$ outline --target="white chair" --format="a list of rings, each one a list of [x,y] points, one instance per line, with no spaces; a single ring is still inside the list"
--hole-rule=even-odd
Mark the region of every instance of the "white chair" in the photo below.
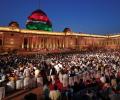
[[[70,86],[74,86],[74,77],[69,77],[69,84]]]
[[[8,90],[9,92],[14,90],[15,89],[15,85],[14,81],[9,81],[7,84]]]
[[[37,80],[37,86],[43,86],[43,77],[38,77]]]
[[[24,80],[20,79],[16,81],[16,87],[17,91],[18,89],[22,89],[23,87],[23,81]]]
[[[30,86],[30,78],[29,77],[25,77],[24,80],[24,89],[28,89]]]
[[[0,100],[2,100],[5,96],[5,87],[0,87]]]
[[[36,86],[36,78],[34,77],[33,76],[30,80],[30,88],[35,88]]]

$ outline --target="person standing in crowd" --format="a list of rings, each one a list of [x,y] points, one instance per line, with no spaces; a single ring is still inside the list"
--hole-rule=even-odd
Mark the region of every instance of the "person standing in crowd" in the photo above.
[[[98,96],[100,98],[110,98],[109,95],[114,94],[120,94],[120,53],[118,52],[84,52],[86,53],[82,53],[72,54],[74,53],[68,54],[59,54],[53,55],[55,54],[45,55],[38,54],[28,55],[10,55],[4,56],[0,58],[0,66],[2,70],[1,69],[0,76],[0,80],[6,82],[7,87],[6,91],[12,91],[18,89],[18,90],[23,88],[27,89],[31,88],[35,88],[37,86],[32,85],[37,83],[38,87],[43,85],[43,88],[46,84],[50,84],[46,86],[50,92],[48,97],[53,98],[52,96],[60,93],[60,94],[69,94],[68,91],[72,89],[71,96],[71,97],[80,92],[80,95],[82,95],[81,91],[83,90],[90,89],[95,86],[97,86],[97,91],[94,90],[87,94],[88,97],[91,92],[95,91],[94,94]],[[43,55],[44,57],[44,62],[43,59]],[[59,97],[58,95],[57,98]]]

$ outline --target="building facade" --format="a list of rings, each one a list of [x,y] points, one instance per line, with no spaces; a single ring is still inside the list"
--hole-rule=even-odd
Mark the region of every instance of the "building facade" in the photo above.
[[[26,52],[39,52],[43,51],[47,52],[56,51],[75,50],[79,51],[90,50],[100,50],[104,49],[106,50],[110,50],[114,49],[115,50],[119,50],[120,48],[120,35],[112,35],[108,36],[100,35],[95,35],[79,33],[69,32],[51,32],[35,30],[22,29],[14,27],[0,27],[0,52],[11,51],[15,50],[21,52],[25,51]]]
[[[78,33],[72,32],[70,28],[65,28],[63,32],[53,32],[51,20],[48,17],[46,13],[39,9],[34,11],[28,16],[26,24],[26,29],[23,29],[19,28],[19,24],[17,22],[13,21],[11,23],[10,22],[8,27],[0,27],[0,52],[12,51],[25,52],[55,52],[60,51],[58,52],[67,51],[74,51],[99,50],[119,50],[120,48],[120,35],[112,35],[108,36],[102,35],[96,35],[90,34]]]

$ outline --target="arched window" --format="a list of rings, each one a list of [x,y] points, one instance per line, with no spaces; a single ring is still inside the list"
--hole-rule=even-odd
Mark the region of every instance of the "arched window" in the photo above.
[[[2,39],[0,39],[0,46],[2,46]]]
[[[26,38],[24,38],[24,49],[27,49],[28,39]]]

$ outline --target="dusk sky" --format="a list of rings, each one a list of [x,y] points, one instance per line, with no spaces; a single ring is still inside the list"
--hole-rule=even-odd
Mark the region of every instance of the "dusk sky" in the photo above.
[[[78,32],[93,33],[97,34],[116,33],[120,32],[120,0],[40,0],[40,6],[39,4],[39,0],[0,0],[0,26],[6,26],[12,21],[17,21],[19,24],[21,28],[25,28],[25,25],[27,18],[31,13],[33,11],[39,8],[45,12],[49,17],[52,22],[53,26],[53,31],[63,31],[64,28],[67,27],[71,28],[73,32]]]

